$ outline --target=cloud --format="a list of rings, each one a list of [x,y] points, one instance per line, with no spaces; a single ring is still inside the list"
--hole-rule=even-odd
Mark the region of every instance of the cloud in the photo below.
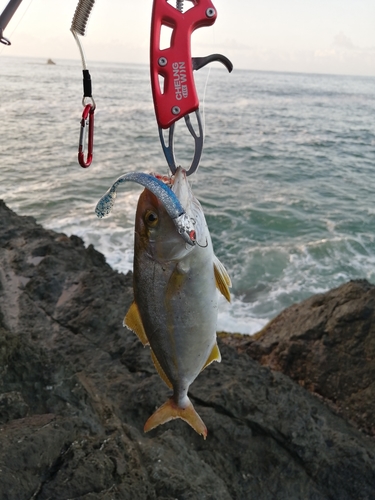
[[[314,63],[321,68],[322,71],[337,73],[341,73],[374,76],[375,60],[375,47],[365,47],[363,48],[353,45],[350,40],[345,37],[339,37],[339,43],[334,43],[331,47],[323,49],[314,50]],[[335,36],[335,41],[338,39]]]
[[[353,43],[351,39],[342,32],[341,32],[334,37],[333,46],[350,50],[352,49],[356,49],[356,47]]]

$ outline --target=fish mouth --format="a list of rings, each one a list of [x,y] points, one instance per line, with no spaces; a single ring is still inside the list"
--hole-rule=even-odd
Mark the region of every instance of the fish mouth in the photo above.
[[[191,221],[194,221],[195,236],[195,244],[200,247],[205,248],[208,244],[206,235],[208,230],[202,207],[200,203],[193,193],[188,178],[188,173],[182,167],[178,167],[174,176],[173,177],[173,181],[172,190],[179,199]]]
[[[193,208],[195,197],[192,192],[190,184],[188,178],[187,171],[181,167],[178,167],[175,174],[172,176],[171,181],[172,183],[171,188],[174,193],[179,200],[185,211],[191,218],[194,218],[194,212]]]
[[[149,174],[158,179],[168,186],[172,188],[177,184],[182,183],[184,183],[183,184],[187,182],[187,173],[185,169],[180,166],[179,166],[174,174],[170,175],[165,175],[159,174],[155,172]]]
[[[174,189],[175,184],[185,186],[190,189],[186,179],[186,172],[179,166],[170,186],[164,181],[164,177],[155,175],[136,172],[128,173],[118,178],[101,198],[95,207],[95,212],[98,218],[104,218],[109,216],[114,205],[117,194],[117,189],[120,184],[124,182],[135,182],[142,185],[154,194],[162,204],[173,221],[179,234],[190,245],[195,245],[196,241],[195,220],[189,216]],[[185,201],[189,201],[185,194],[186,188],[176,190],[182,194]],[[184,184],[180,178],[185,180]]]
[[[157,174],[152,174],[157,178],[170,187],[173,192],[176,196],[183,207],[185,213],[180,216],[178,220],[176,220],[176,224],[181,235],[187,235],[190,241],[197,243],[197,237],[195,225],[196,223],[192,208],[193,195],[187,177],[187,171],[180,166],[176,170],[176,172],[171,176],[164,176]]]

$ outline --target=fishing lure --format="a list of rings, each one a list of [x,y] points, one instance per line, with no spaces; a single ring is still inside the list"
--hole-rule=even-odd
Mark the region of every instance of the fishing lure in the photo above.
[[[187,214],[184,208],[181,204],[179,200],[170,188],[165,184],[161,178],[148,174],[136,172],[131,172],[119,177],[101,198],[97,204],[95,211],[98,218],[104,218],[108,216],[112,210],[117,194],[117,187],[124,182],[135,182],[145,187],[154,194],[158,198],[173,221],[179,233],[186,242],[190,245],[195,245],[196,241],[196,234],[194,226],[194,221]]]

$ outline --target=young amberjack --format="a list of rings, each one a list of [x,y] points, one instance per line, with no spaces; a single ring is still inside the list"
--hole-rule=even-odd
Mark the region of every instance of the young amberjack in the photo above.
[[[195,431],[206,437],[207,428],[195,410],[187,395],[189,387],[201,371],[213,361],[220,361],[221,357],[216,341],[216,330],[218,307],[218,288],[229,301],[231,281],[224,267],[214,254],[210,236],[201,205],[193,195],[184,170],[180,166],[172,180],[172,190],[194,224],[194,244],[187,244],[180,234],[171,218],[158,198],[146,188],[142,193],[138,202],[135,225],[134,266],[134,300],[124,320],[124,324],[136,333],[143,344],[150,345],[152,358],[159,374],[164,381],[173,391],[172,397],[158,409],[147,421],[144,428],[146,432],[172,419],[181,418],[193,427]]]

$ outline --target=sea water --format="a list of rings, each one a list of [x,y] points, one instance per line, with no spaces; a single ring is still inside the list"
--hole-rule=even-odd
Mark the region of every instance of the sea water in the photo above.
[[[221,302],[218,329],[253,334],[286,307],[319,292],[324,292],[351,279],[363,278],[375,283],[375,77],[264,72],[236,70],[231,74],[217,64],[210,72],[206,68],[195,73],[205,127],[204,151],[198,172],[190,177],[195,194],[202,203],[217,255],[226,267],[232,279],[232,304]],[[161,148],[153,109],[148,66],[93,62],[89,64],[96,104],[94,158],[91,167],[83,169],[76,163],[82,108],[82,78],[80,61],[57,60],[55,67],[44,60],[8,57],[0,55],[0,103],[1,121],[0,152],[0,197],[20,215],[31,215],[46,228],[82,237],[86,245],[92,243],[116,270],[126,272],[132,269],[134,216],[141,188],[137,184],[121,185],[114,210],[108,219],[98,220],[93,212],[97,201],[118,176],[131,171],[169,173]],[[177,161],[185,168],[189,167],[193,151],[192,140],[184,124],[177,123],[175,136]]]

